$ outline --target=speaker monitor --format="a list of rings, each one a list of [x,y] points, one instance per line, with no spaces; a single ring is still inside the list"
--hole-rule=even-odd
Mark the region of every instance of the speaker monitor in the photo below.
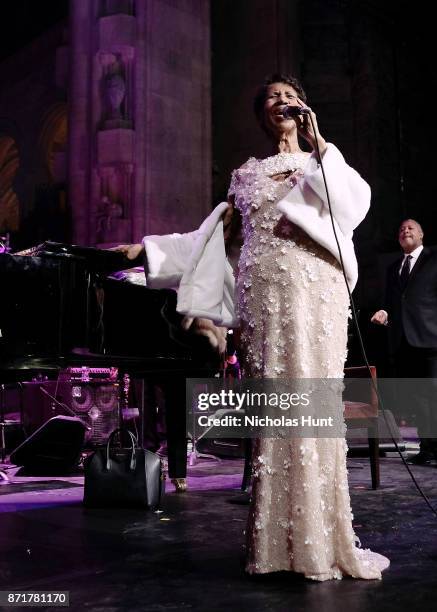
[[[66,475],[72,472],[77,466],[84,441],[86,427],[83,421],[76,417],[56,416],[49,420],[37,430],[10,454],[10,462],[24,468],[25,475]]]
[[[120,414],[119,387],[118,383],[108,382],[91,382],[87,383],[71,383],[67,386],[68,396],[67,401],[77,416],[87,424],[88,428],[86,435],[86,439],[87,445],[92,447],[106,443],[107,439],[112,431],[120,426]]]
[[[27,432],[32,433],[46,421],[52,417],[60,415],[72,416],[71,412],[87,424],[87,428],[85,439],[86,445],[91,448],[104,443],[112,431],[120,426],[120,414],[119,410],[120,402],[120,391],[118,383],[109,381],[69,382],[46,381],[41,383],[33,382],[24,384],[23,404],[24,408],[24,425]]]

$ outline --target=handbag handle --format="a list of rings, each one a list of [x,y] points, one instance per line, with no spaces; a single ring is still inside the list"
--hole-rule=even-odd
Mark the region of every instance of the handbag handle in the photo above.
[[[135,455],[136,445],[136,441],[135,437],[132,432],[128,429],[124,428],[118,428],[112,431],[108,439],[106,447],[106,470],[110,470],[111,465],[110,452],[110,446],[113,439],[117,433],[127,432],[131,439],[131,449],[130,470],[134,471],[136,467],[136,459]]]

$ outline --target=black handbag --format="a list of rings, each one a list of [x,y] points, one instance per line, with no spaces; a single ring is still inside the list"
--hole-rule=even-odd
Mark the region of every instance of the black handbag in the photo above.
[[[160,506],[163,490],[163,473],[161,459],[153,452],[137,447],[136,440],[132,432],[126,429],[116,429],[110,434],[106,446],[98,449],[86,460],[84,468],[85,473],[84,494],[83,502],[86,507],[127,507],[156,508]],[[124,432],[129,433],[131,444],[131,448],[113,448],[112,443],[115,435]]]

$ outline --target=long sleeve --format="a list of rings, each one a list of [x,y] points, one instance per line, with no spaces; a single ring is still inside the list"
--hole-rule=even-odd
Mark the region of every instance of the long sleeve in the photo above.
[[[334,144],[330,143],[323,157],[323,161],[333,215],[345,237],[350,235],[365,217],[370,207],[370,187],[355,170],[346,163],[343,156]],[[314,153],[309,160],[302,180],[317,194],[327,211],[329,212],[325,186],[320,165]]]
[[[227,201],[219,204],[197,230],[184,234],[172,234],[160,236],[147,236],[143,239],[147,260],[147,285],[152,288],[178,288],[178,297],[177,312],[191,317],[201,317],[210,319],[219,325],[231,326],[236,324],[234,310],[234,280],[231,266],[226,258],[224,245],[222,216],[228,207]]]
[[[143,238],[143,243],[145,250],[147,261],[147,283],[149,287],[157,289],[164,288],[173,288],[178,286],[181,280],[192,252],[199,230],[188,233],[182,234],[175,233],[166,235],[151,235]]]
[[[347,165],[342,155],[334,145],[330,143],[323,157],[323,164],[327,181],[336,232],[341,251],[350,290],[354,289],[358,276],[358,268],[352,240],[353,231],[365,217],[370,205],[370,188],[357,172]],[[277,207],[288,220],[300,227],[312,238],[336,257],[339,262],[341,261],[339,250],[332,226],[322,172],[314,154],[309,159],[302,177],[283,199],[278,202]]]

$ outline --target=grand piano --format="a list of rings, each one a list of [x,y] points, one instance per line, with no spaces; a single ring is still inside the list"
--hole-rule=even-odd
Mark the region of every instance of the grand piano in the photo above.
[[[136,378],[159,384],[165,394],[169,471],[171,477],[184,477],[186,468],[185,379],[189,377],[210,377],[219,369],[219,359],[206,338],[183,331],[181,324],[182,317],[176,312],[176,293],[171,290],[155,290],[117,278],[117,273],[141,262],[133,262],[118,252],[46,241],[26,254],[0,254],[0,382],[28,379],[37,374],[55,377],[59,371],[68,367],[116,367]]]

